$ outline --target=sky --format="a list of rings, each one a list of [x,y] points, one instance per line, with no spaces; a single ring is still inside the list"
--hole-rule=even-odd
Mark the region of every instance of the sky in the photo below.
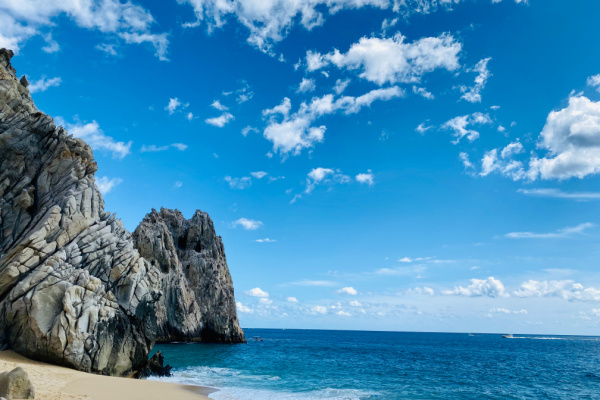
[[[597,335],[600,324],[600,46],[599,1],[541,0],[164,0],[160,1],[72,0],[57,2],[0,0],[0,46],[14,49],[13,67],[28,77],[36,106],[92,146],[99,168],[96,178],[108,211],[116,212],[131,232],[152,208],[178,208],[189,219],[197,208],[208,212],[224,242],[242,327],[561,334]]]

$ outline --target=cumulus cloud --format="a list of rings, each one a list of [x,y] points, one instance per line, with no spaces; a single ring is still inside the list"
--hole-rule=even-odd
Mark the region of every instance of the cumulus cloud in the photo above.
[[[260,221],[245,218],[241,218],[235,221],[234,220],[233,226],[235,227],[240,226],[244,228],[246,230],[255,230],[259,228],[264,224]]]
[[[507,297],[510,295],[505,290],[503,283],[499,280],[492,277],[485,279],[471,279],[471,284],[466,287],[461,286],[457,286],[452,290],[443,290],[442,293],[446,295],[455,295],[473,297],[480,297],[485,296],[494,298],[499,297]]]
[[[227,124],[234,119],[234,117],[231,113],[227,112],[224,112],[224,113],[217,117],[209,118],[205,119],[205,122],[210,125],[221,128],[225,126]]]
[[[126,143],[124,142],[115,141],[112,137],[105,135],[103,131],[100,129],[99,124],[95,121],[86,124],[80,123],[71,124],[66,122],[61,118],[57,116],[56,121],[58,125],[62,125],[67,131],[75,137],[83,139],[95,150],[103,152],[104,151],[112,153],[113,158],[122,159],[129,154],[132,143],[132,140]]]
[[[568,227],[552,232],[543,233],[523,232],[511,232],[504,235],[508,238],[517,239],[550,239],[563,238],[571,236],[575,234],[581,234],[586,230],[596,226],[591,223],[583,223],[573,227]]]
[[[441,126],[443,127],[441,128],[453,131],[453,137],[456,139],[451,143],[458,144],[462,138],[466,137],[469,142],[472,142],[479,137],[479,132],[473,129],[469,129],[470,126],[477,125],[485,125],[493,123],[489,115],[478,112],[474,113],[469,115],[458,116],[449,120]]]
[[[323,306],[314,306],[309,309],[309,313],[312,314],[316,315],[319,314],[327,314],[327,308]]]
[[[124,181],[120,178],[113,178],[109,179],[108,177],[104,176],[97,179],[96,180],[96,185],[98,189],[102,195],[105,195],[111,191],[115,187]]]
[[[477,103],[481,102],[481,92],[484,88],[488,79],[492,76],[487,67],[487,66],[491,58],[486,58],[479,61],[473,68],[468,70],[468,72],[475,72],[478,74],[472,87],[461,86],[460,90],[463,94],[461,98],[469,102],[473,103]]]
[[[261,179],[266,176],[268,175],[268,173],[263,171],[257,171],[255,172],[251,172],[250,175],[257,179]]]
[[[245,189],[251,186],[252,182],[250,177],[244,177],[236,178],[229,176],[225,176],[225,181],[229,183],[230,188],[237,189]]]
[[[171,115],[175,113],[175,112],[183,109],[189,106],[189,103],[183,103],[177,98],[170,98],[168,104],[165,108],[169,113]]]
[[[307,174],[306,185],[305,193],[308,194],[312,192],[317,185],[328,185],[330,186],[337,183],[348,183],[352,180],[349,176],[342,174],[340,170],[335,170],[327,168],[318,167],[313,169]]]
[[[349,306],[354,307],[362,307],[362,304],[359,302],[355,300],[348,302]]]
[[[544,281],[530,280],[523,283],[517,290],[513,292],[513,295],[519,297],[559,297],[569,301],[592,301],[596,302],[600,301],[600,290],[593,287],[585,287],[581,284],[570,280],[564,280]]]
[[[42,78],[36,81],[31,81],[28,88],[30,93],[44,92],[51,87],[56,87],[60,85],[62,81],[61,77],[57,77],[48,79],[46,77],[42,77]]]
[[[352,287],[344,287],[336,291],[336,293],[341,294],[353,295],[357,295],[358,294],[357,290]]]
[[[460,67],[459,56],[462,46],[451,34],[444,34],[437,37],[426,37],[411,43],[405,43],[406,37],[398,33],[391,38],[363,37],[358,42],[351,45],[347,53],[342,53],[337,49],[330,53],[322,55],[314,52],[307,53],[307,71],[313,71],[329,65],[333,65],[340,69],[358,71],[359,77],[380,85],[399,83],[414,83],[419,82],[422,76],[437,69],[445,69],[449,71],[454,71]]]
[[[251,314],[255,311],[253,309],[247,306],[243,305],[244,304],[240,302],[236,302],[236,308],[238,313],[242,313]]]
[[[413,93],[414,93],[423,97],[429,100],[433,100],[435,97],[432,93],[421,87],[414,86],[412,87]]]
[[[271,55],[276,56],[272,49],[273,44],[284,39],[287,34],[297,21],[305,28],[309,30],[323,24],[327,13],[334,13],[343,9],[356,9],[368,6],[386,8],[389,4],[389,0],[333,0],[289,1],[279,0],[264,2],[249,0],[241,0],[221,1],[183,0],[179,3],[186,3],[192,6],[197,20],[183,25],[187,27],[196,27],[203,23],[207,25],[209,32],[222,27],[231,15],[249,31],[248,43]]]
[[[362,184],[366,184],[370,186],[374,185],[374,176],[370,169],[369,171],[368,169],[367,173],[363,173],[357,174],[355,178],[357,182],[361,183]]]
[[[294,303],[299,303],[298,299],[295,297],[287,297],[286,300],[287,302]]]
[[[314,79],[308,78],[303,78],[297,90],[297,93],[303,93],[315,91],[316,87]]]
[[[245,291],[244,290],[244,294],[248,296],[262,298],[267,298],[269,297],[269,293],[265,291],[264,291],[258,287],[252,289]]]
[[[18,51],[22,44],[31,37],[38,35],[42,35],[47,44],[42,49],[47,52],[53,52],[58,51],[60,45],[52,39],[51,33],[41,34],[56,25],[57,19],[63,16],[69,18],[80,28],[97,31],[108,36],[121,38],[125,43],[150,43],[154,48],[158,58],[165,61],[169,42],[166,33],[159,34],[151,32],[151,28],[155,21],[152,15],[144,8],[130,2],[123,3],[118,0],[94,0],[52,1],[20,0],[0,2],[0,47],[6,47]]]
[[[600,74],[592,76],[590,76],[587,80],[587,85],[591,87],[596,88],[600,93]]]
[[[596,200],[600,200],[600,192],[567,192],[554,188],[536,188],[532,189],[519,189],[518,192],[529,196],[540,197],[546,197],[557,198],[570,199],[579,201]]]
[[[229,108],[220,103],[220,101],[219,100],[215,100],[211,105],[211,107],[216,109],[220,111],[227,111]]]
[[[335,93],[339,95],[342,93],[343,93],[350,83],[350,79],[344,79],[346,80],[338,79],[337,78],[334,88],[333,88]]]
[[[169,150],[170,148],[174,148],[180,151],[184,151],[189,147],[185,144],[181,143],[173,143],[169,145],[160,146],[152,145],[143,145],[141,149],[140,148],[140,152],[144,153],[145,152],[160,152]]]
[[[530,168],[529,175],[530,179],[565,179],[573,177],[582,178],[586,176],[600,172],[600,102],[595,102],[582,95],[574,95],[569,98],[568,106],[561,110],[549,112],[546,123],[540,135],[540,147],[548,152],[547,156],[543,158],[532,157],[530,161]]]
[[[426,295],[433,296],[435,293],[434,289],[425,286],[423,287],[416,287],[413,289],[409,289],[408,293],[413,293]]]
[[[433,128],[433,126],[427,126],[425,122],[420,124],[414,130],[422,135],[429,130]]]
[[[303,102],[295,113],[290,115],[291,107],[291,101],[287,97],[278,105],[270,109],[263,110],[263,117],[269,117],[268,124],[263,133],[265,138],[273,143],[273,152],[283,155],[291,154],[298,155],[303,149],[313,147],[315,143],[323,142],[326,125],[312,126],[318,118],[341,111],[348,115],[359,112],[363,107],[370,107],[373,102],[378,100],[385,101],[404,96],[404,91],[395,86],[390,88],[376,89],[357,97],[349,96],[342,96],[337,98],[332,94],[328,94],[321,97],[314,97],[310,103]]]
[[[517,181],[525,178],[527,174],[521,161],[514,160],[513,156],[524,152],[524,148],[520,142],[516,141],[509,144],[499,151],[499,149],[494,149],[486,152],[482,160],[482,166],[480,176],[486,176],[493,172],[498,172]]]
[[[257,133],[260,131],[258,129],[250,126],[247,126],[243,128],[241,133],[242,133],[243,136],[247,136],[247,135],[252,132]]]

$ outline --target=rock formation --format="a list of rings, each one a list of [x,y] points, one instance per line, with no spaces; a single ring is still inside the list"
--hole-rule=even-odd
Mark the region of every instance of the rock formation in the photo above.
[[[35,391],[26,371],[19,367],[18,367],[10,371],[0,373],[0,398],[4,398],[8,400],[17,399],[35,399]]]
[[[213,340],[223,342],[242,342],[244,338],[237,319],[231,281],[225,260],[223,246],[206,214],[198,212],[190,221],[185,221],[177,211],[163,210],[149,214],[136,232],[137,246],[149,260],[144,259],[135,248],[132,236],[114,216],[104,210],[104,203],[93,178],[97,168],[91,149],[83,140],[71,137],[48,116],[37,110],[29,95],[26,79],[18,80],[10,62],[12,51],[0,49],[0,343],[28,357],[85,371],[114,375],[124,375],[144,364],[155,340]]]
[[[133,234],[134,243],[141,256],[160,269],[163,295],[156,304],[157,324],[157,340],[165,342],[174,341],[192,341],[207,340],[217,342],[243,342],[244,337],[237,320],[233,286],[226,261],[224,247],[220,237],[216,235],[213,223],[207,213],[197,211],[190,220],[186,220],[178,210],[161,209],[160,213],[154,210],[145,217]]]

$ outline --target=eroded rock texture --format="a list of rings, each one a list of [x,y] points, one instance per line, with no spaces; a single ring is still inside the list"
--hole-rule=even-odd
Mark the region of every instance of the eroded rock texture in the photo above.
[[[223,244],[220,237],[216,235],[213,223],[207,213],[197,211],[190,220],[186,220],[178,210],[161,209],[160,213],[154,210],[146,216],[133,234],[134,242],[141,256],[160,269],[162,286],[164,294],[156,305],[158,326],[157,341],[190,341],[205,340],[221,342],[239,342],[245,339],[238,323],[232,282],[227,265]]]
[[[196,234],[193,227],[188,229],[187,237],[206,244],[206,250],[191,254],[192,250],[176,249],[180,236],[169,228],[173,225],[165,223],[165,241],[176,239],[173,248],[165,246],[163,252],[149,251],[151,263],[143,258],[134,247],[131,235],[116,217],[104,211],[104,203],[93,178],[97,168],[91,149],[83,140],[71,137],[48,116],[38,111],[30,98],[26,79],[19,81],[10,63],[12,52],[1,48],[0,53],[0,342],[28,357],[91,372],[122,376],[146,362],[148,353],[156,339],[216,340],[227,342],[244,341],[233,304],[233,290],[221,243],[212,230]],[[209,221],[207,214],[197,213],[199,217]],[[148,248],[139,245],[145,254]],[[190,221],[181,226],[193,226]],[[145,221],[138,231],[148,225]]]

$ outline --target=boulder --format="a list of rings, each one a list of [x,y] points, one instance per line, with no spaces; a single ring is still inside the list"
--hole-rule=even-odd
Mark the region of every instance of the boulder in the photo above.
[[[27,372],[20,367],[17,367],[11,371],[0,373],[0,398],[5,398],[6,400],[19,399],[35,399],[35,394],[33,386],[28,376]]]

